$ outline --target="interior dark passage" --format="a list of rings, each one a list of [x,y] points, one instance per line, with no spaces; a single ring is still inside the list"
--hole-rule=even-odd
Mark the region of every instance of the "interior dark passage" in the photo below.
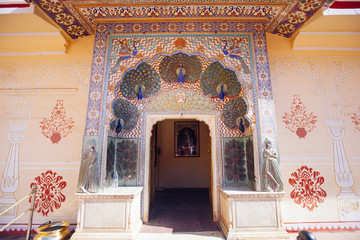
[[[156,124],[153,129],[151,143],[151,190],[149,222],[143,226],[142,232],[188,232],[217,231],[217,227],[213,221],[211,201],[211,160],[209,128],[205,123],[194,120],[183,120],[165,120]],[[181,130],[189,126],[193,131],[191,143],[194,149],[190,150],[177,150],[185,145],[179,136]]]

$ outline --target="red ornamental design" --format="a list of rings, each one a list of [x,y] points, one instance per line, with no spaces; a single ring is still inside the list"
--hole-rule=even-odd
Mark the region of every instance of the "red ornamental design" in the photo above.
[[[57,100],[57,103],[52,112],[51,115],[50,119],[48,119],[44,118],[42,122],[40,122],[40,127],[42,130],[42,134],[46,137],[50,139],[53,143],[58,143],[61,139],[66,137],[67,136],[71,133],[71,130],[74,126],[74,122],[71,117],[68,119],[66,119],[66,113],[65,109],[63,105],[63,100]]]
[[[65,201],[65,196],[61,192],[67,185],[66,181],[64,181],[62,176],[57,176],[57,173],[50,170],[47,170],[46,172],[35,178],[33,183],[29,184],[32,189],[35,184],[37,187],[37,191],[35,201],[35,208],[38,212],[43,214],[43,216],[47,216],[49,212],[53,212],[55,209],[59,209],[61,207],[61,203]],[[31,198],[30,196],[29,202],[31,202]]]
[[[355,131],[360,131],[360,115],[358,115],[355,113],[354,112],[352,117],[351,117],[353,124],[354,122],[355,127]],[[360,110],[360,105],[359,107],[359,112]]]
[[[319,206],[316,204],[324,202],[323,198],[327,196],[327,193],[320,187],[324,182],[324,177],[320,176],[320,173],[306,166],[303,166],[295,172],[291,174],[291,178],[289,178],[289,182],[294,188],[290,195],[296,204],[300,205],[304,208],[306,207],[309,211],[313,211],[314,208]]]
[[[313,115],[313,113],[307,114],[306,111],[305,107],[300,98],[298,95],[294,95],[294,98],[291,107],[290,106],[291,111],[289,114],[287,113],[282,117],[287,129],[288,129],[292,132],[296,133],[299,138],[305,138],[305,137],[309,131],[310,132],[316,127],[315,124],[317,120],[317,116]]]

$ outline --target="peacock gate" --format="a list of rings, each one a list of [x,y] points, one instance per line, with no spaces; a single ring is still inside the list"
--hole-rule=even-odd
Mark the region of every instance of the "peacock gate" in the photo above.
[[[216,22],[124,23],[97,23],[86,129],[77,196],[81,200],[80,223],[74,237],[81,237],[89,232],[103,235],[106,229],[121,226],[124,235],[132,236],[138,232],[142,222],[148,222],[151,208],[156,202],[156,188],[209,188],[212,220],[218,223],[228,239],[236,239],[238,235],[245,237],[270,235],[277,238],[288,238],[281,223],[280,202],[284,194],[277,155],[277,140],[265,34],[265,22],[251,22]],[[273,143],[271,157],[264,157],[265,138]],[[139,33],[145,27],[152,32]],[[111,216],[112,221],[102,225]],[[171,166],[163,161],[173,162]],[[105,230],[99,232],[99,226]]]

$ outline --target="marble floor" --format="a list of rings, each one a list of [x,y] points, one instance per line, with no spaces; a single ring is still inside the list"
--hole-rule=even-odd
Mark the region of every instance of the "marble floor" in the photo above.
[[[165,233],[146,233],[142,232],[138,234],[135,240],[224,240],[224,238],[219,231],[205,231],[201,232],[181,232],[175,233],[171,232]],[[360,240],[360,231],[354,232],[349,231],[347,232],[313,232],[317,240]],[[0,239],[5,240],[24,240],[26,236],[1,236],[0,234]],[[290,240],[296,240],[297,233],[290,233]]]
[[[137,235],[136,240],[221,240],[225,239],[215,224],[212,220],[211,208],[209,202],[209,193],[207,189],[165,189],[167,190],[157,191],[155,195],[155,203],[150,211],[149,222],[143,225],[139,234]],[[315,232],[313,233],[317,240],[360,240],[360,232],[349,232]],[[24,240],[26,236],[1,236],[0,232],[0,239],[9,240]],[[298,233],[290,233],[290,239],[295,240]]]
[[[209,202],[209,193],[207,189],[165,189],[167,190],[157,191],[155,195],[155,203],[150,213],[149,223],[143,225],[141,231],[135,240],[218,240],[225,239],[217,227],[212,220],[211,208]],[[317,232],[313,233],[317,240],[360,240],[360,232],[352,232]],[[291,240],[296,240],[297,233],[289,233]]]
[[[224,240],[225,238],[218,232],[195,232],[191,233],[139,233],[136,240]],[[315,232],[313,233],[317,240],[360,240],[360,232]],[[296,240],[297,233],[290,233],[290,240]]]

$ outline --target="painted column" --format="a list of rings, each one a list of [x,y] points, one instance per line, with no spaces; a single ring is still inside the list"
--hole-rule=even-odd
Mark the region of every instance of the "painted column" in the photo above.
[[[1,181],[1,190],[3,191],[3,195],[0,201],[0,210],[2,211],[13,204],[16,203],[15,194],[18,188],[19,182],[19,154],[20,144],[24,137],[25,133],[27,129],[30,118],[30,111],[32,103],[36,93],[31,91],[29,93],[28,91],[24,92],[15,90],[11,92],[11,98],[12,102],[11,109],[11,114],[9,118],[9,126],[8,137],[10,144],[10,148],[7,160],[5,166],[3,175]],[[16,216],[17,212],[17,208],[16,207],[7,213],[8,216]]]
[[[350,63],[333,60],[330,59],[327,64],[330,68],[331,75],[326,79],[322,89],[323,111],[324,116],[329,135],[332,137],[333,141],[334,156],[335,177],[337,185],[340,187],[340,192],[337,197],[338,207],[340,215],[340,220],[345,221],[349,221],[360,220],[360,213],[359,206],[360,200],[353,189],[354,182],[352,174],[343,144],[344,128],[343,116],[344,114],[341,107],[340,91],[345,81],[356,72],[360,70],[359,64]]]
[[[27,75],[27,72],[35,73],[35,70],[33,69],[26,63],[20,62],[16,64],[4,65],[0,66],[0,81],[2,84],[2,90],[9,92],[11,100],[11,109],[9,119],[9,124],[8,137],[10,144],[10,148],[1,181],[1,190],[3,191],[3,195],[0,200],[0,211],[4,210],[8,207],[16,202],[15,194],[18,189],[19,183],[19,161],[20,145],[26,133],[31,115],[31,110],[38,91],[42,87],[46,85],[51,77],[53,72],[48,69],[41,69],[37,70],[38,76]],[[17,207],[7,213],[7,216],[11,219],[17,215]],[[2,218],[6,222],[10,221],[8,219],[4,218]]]

